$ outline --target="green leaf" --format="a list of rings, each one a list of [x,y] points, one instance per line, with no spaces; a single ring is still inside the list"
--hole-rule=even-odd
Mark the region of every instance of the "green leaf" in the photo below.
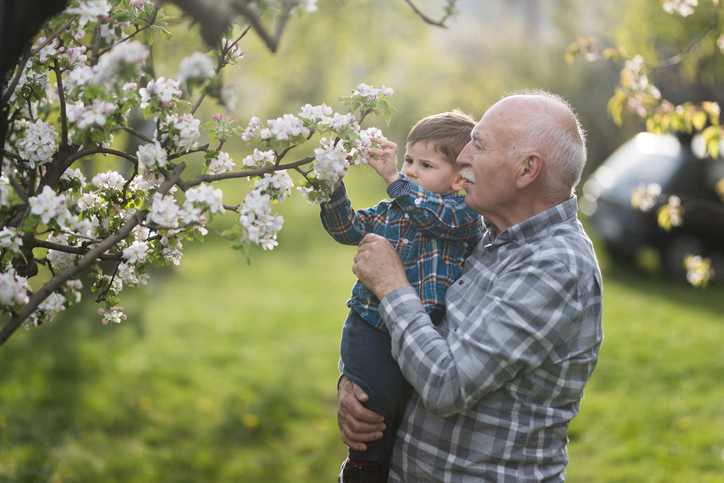
[[[695,128],[695,129],[699,131],[703,129],[707,121],[707,117],[706,113],[702,111],[698,111],[693,115],[691,120],[692,124]]]

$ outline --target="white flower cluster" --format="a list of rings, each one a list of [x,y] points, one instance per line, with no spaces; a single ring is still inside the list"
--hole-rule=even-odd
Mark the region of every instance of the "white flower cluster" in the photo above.
[[[266,250],[270,250],[278,245],[277,238],[277,234],[282,227],[284,221],[282,215],[271,215],[271,206],[272,198],[270,194],[263,193],[262,191],[257,189],[250,192],[245,198],[240,210],[239,223],[245,230],[244,240],[254,244],[259,244]]]
[[[85,129],[94,125],[102,127],[105,126],[108,117],[114,113],[116,108],[115,104],[97,99],[94,99],[92,105],[86,107],[82,101],[67,105],[67,116],[69,121],[76,124],[79,129]]]
[[[274,173],[265,173],[263,177],[255,180],[253,184],[255,189],[267,194],[269,194],[278,202],[284,201],[291,192],[294,183],[290,176],[287,173],[285,169]]]
[[[140,164],[142,165],[144,169],[149,170],[153,169],[157,166],[161,167],[165,167],[167,160],[167,154],[158,141],[154,141],[154,144],[149,143],[139,147],[136,154]]]
[[[668,0],[663,2],[663,7],[666,12],[670,14],[677,13],[682,16],[685,17],[694,13],[695,8],[698,4],[698,0]]]
[[[251,167],[262,167],[270,165],[274,163],[275,159],[275,155],[273,150],[263,151],[258,150],[260,149],[255,148],[252,155],[245,157],[242,162],[244,166]]]
[[[200,121],[189,114],[180,115],[176,114],[170,114],[161,125],[161,128],[168,131],[161,136],[163,142],[170,137],[177,148],[181,151],[188,151],[197,146],[197,142],[201,135],[200,130]]]
[[[232,170],[235,165],[235,163],[228,153],[223,152],[219,152],[218,155],[210,160],[208,168],[209,173],[214,174],[218,174],[232,171]]]
[[[0,273],[0,304],[11,307],[18,305],[26,304],[29,299],[28,293],[29,289],[29,285],[26,278],[18,276],[16,272],[12,267],[7,270]]]
[[[103,56],[98,63],[96,82],[107,83],[115,80],[124,69],[130,68],[134,74],[140,66],[145,62],[149,55],[149,51],[148,47],[139,41],[131,41],[118,44],[111,49],[110,52]]]
[[[383,86],[380,88],[374,88],[371,86],[363,83],[358,86],[352,95],[359,95],[359,96],[371,99],[376,99],[385,96],[390,96],[394,94],[394,89]]]
[[[315,149],[315,162],[313,168],[314,175],[319,180],[325,181],[331,186],[344,176],[350,165],[347,159],[347,154],[340,142],[335,144],[331,139],[326,138],[322,140],[322,148]]]
[[[203,215],[203,211],[207,209],[213,214],[225,212],[222,199],[224,193],[219,189],[214,189],[212,185],[203,183],[197,187],[191,188],[185,192],[186,198],[180,213],[182,220],[184,224],[199,223]]]
[[[167,80],[163,75],[157,79],[149,81],[146,87],[139,89],[139,93],[141,96],[141,108],[149,107],[151,99],[156,98],[160,100],[163,105],[167,105],[172,102],[181,97],[183,93],[179,88],[179,83],[174,79],[170,78]]]
[[[43,164],[49,161],[56,151],[56,145],[55,141],[59,134],[53,129],[51,125],[44,121],[39,119],[36,122],[29,124],[25,139],[20,142],[22,150],[21,156],[29,161],[30,165],[34,168],[37,164]]]
[[[642,56],[638,55],[631,60],[626,61],[624,68],[621,72],[621,85],[632,92],[627,101],[627,107],[631,110],[635,112],[641,117],[646,117],[648,111],[647,107],[650,103],[649,99],[653,99],[657,100],[661,99],[661,93],[654,85],[649,83],[648,77],[644,69],[644,62]]]
[[[15,253],[20,253],[20,248],[23,244],[22,238],[22,234],[17,229],[9,227],[4,227],[0,232],[0,246],[5,249]]]
[[[103,308],[99,308],[97,312],[98,314],[103,316],[102,323],[105,325],[111,322],[119,323],[123,320],[127,320],[127,316],[123,312],[123,307],[118,306],[114,306],[107,310]]]
[[[66,218],[71,215],[67,207],[67,201],[65,195],[56,195],[53,189],[46,185],[43,190],[39,195],[29,197],[29,203],[32,214],[39,215],[42,223],[47,225],[51,219],[60,218]],[[63,224],[64,219],[58,219],[58,224]]]
[[[81,27],[85,26],[88,22],[97,22],[98,18],[106,16],[110,13],[111,7],[106,0],[79,0],[78,5],[67,9],[68,13],[73,13],[79,15],[79,23]]]
[[[213,60],[207,55],[201,52],[196,52],[181,60],[178,71],[175,78],[182,84],[190,80],[197,81],[205,81],[213,78],[216,74]]]

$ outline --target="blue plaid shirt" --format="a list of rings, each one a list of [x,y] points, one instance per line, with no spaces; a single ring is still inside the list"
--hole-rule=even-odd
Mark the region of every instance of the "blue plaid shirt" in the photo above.
[[[379,306],[392,338],[392,353],[415,390],[398,431],[391,464],[390,482],[522,482],[564,481],[567,462],[567,430],[570,420],[577,415],[584,387],[595,368],[602,339],[602,279],[592,245],[576,217],[577,203],[575,197],[508,229],[495,238],[488,231],[466,262],[462,276],[447,290],[447,312],[441,325],[433,327],[415,292],[406,286],[389,293]]]
[[[457,194],[435,194],[425,190],[413,183],[402,173],[399,178],[388,186],[387,194],[395,200],[384,200],[372,208],[354,211],[343,185],[334,192],[329,202],[322,204],[320,215],[323,226],[332,237],[341,244],[358,245],[367,233],[374,233],[384,237],[393,244],[403,263],[410,283],[416,290],[425,311],[429,314],[435,311],[444,312],[446,288],[460,275],[464,261],[478,242],[482,234],[482,225],[480,216],[465,205],[463,197]],[[378,310],[379,299],[357,279],[347,304],[372,325],[386,331]]]

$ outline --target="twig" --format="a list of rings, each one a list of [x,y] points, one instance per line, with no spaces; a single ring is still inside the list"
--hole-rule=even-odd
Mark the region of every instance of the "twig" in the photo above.
[[[416,7],[411,0],[404,0],[412,9],[425,23],[443,28],[447,28],[445,23],[452,15],[452,13],[446,13],[441,20],[435,20],[429,17]]]
[[[650,69],[657,70],[670,67],[680,63],[688,57],[694,49],[708,34],[716,29],[721,8],[722,2],[715,2],[716,6],[715,13],[707,29],[700,35],[689,43],[689,45],[680,53],[672,57],[658,62],[652,65]]]

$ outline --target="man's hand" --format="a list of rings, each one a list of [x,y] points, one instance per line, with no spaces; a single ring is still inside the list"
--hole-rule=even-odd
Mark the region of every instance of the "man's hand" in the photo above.
[[[353,272],[367,288],[372,291],[381,301],[388,294],[396,289],[409,284],[404,268],[398,255],[389,241],[379,235],[368,233],[359,244],[357,254],[354,259]]]
[[[372,137],[371,140],[379,145],[380,149],[374,148],[370,148],[366,159],[369,165],[385,180],[388,185],[397,180],[399,175],[396,163],[397,144],[387,140]],[[375,159],[371,156],[376,156],[380,159]]]
[[[353,449],[359,451],[365,451],[368,447],[363,443],[380,439],[386,427],[383,421],[383,417],[365,408],[361,403],[368,399],[368,395],[357,385],[343,375],[338,386],[338,407],[337,420],[343,442]]]

